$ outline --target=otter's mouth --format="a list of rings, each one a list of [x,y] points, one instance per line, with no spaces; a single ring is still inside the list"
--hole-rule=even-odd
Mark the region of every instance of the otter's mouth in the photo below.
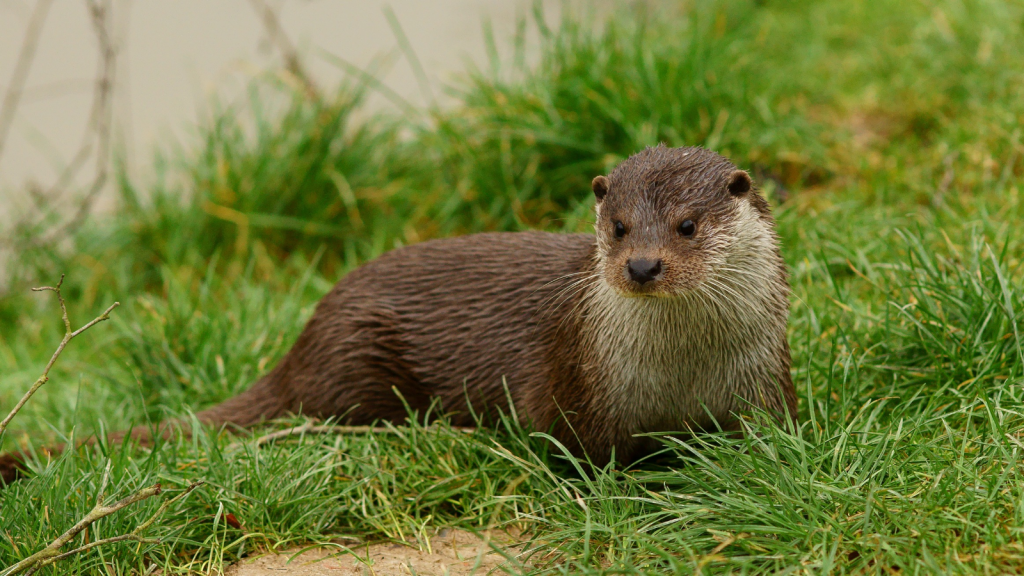
[[[662,286],[641,286],[637,287],[614,287],[615,292],[620,296],[626,298],[651,299],[655,299],[676,298],[682,296],[679,292],[667,290]]]
[[[687,282],[682,284],[677,281],[673,282],[659,281],[642,285],[634,282],[625,281],[618,281],[606,282],[615,293],[623,298],[642,299],[672,299],[683,298],[700,292],[703,284],[703,280],[695,279],[691,282]]]

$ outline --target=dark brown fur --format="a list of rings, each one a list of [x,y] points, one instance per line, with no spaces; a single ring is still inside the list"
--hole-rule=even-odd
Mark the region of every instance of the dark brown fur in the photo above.
[[[599,196],[597,235],[532,232],[482,234],[427,242],[392,251],[348,274],[322,301],[285,359],[245,393],[197,415],[203,423],[246,426],[289,413],[341,417],[350,424],[405,420],[408,406],[422,412],[436,399],[455,425],[473,425],[473,415],[508,407],[505,385],[521,419],[537,429],[548,430],[577,453],[582,449],[597,462],[606,462],[615,448],[619,460],[629,461],[652,446],[632,438],[634,433],[709,425],[702,417],[654,415],[639,420],[616,407],[634,400],[610,395],[604,382],[617,370],[596,352],[603,325],[636,332],[646,327],[628,326],[628,318],[596,325],[599,284],[622,296],[603,296],[606,308],[616,298],[680,300],[713,271],[712,253],[723,248],[715,230],[735,219],[737,202],[749,202],[763,223],[774,227],[766,201],[748,188],[750,179],[718,154],[695,148],[675,149],[650,148],[623,162],[608,178],[595,178],[594,191]],[[739,326],[710,327],[705,345],[727,350],[736,341],[737,381],[714,393],[795,415],[796,400],[789,374],[789,351],[785,341],[788,287],[773,231],[770,248],[754,255],[758,270],[769,270],[770,292],[754,322],[743,322],[742,314],[733,314]],[[640,254],[665,258],[665,270],[656,282],[639,286],[622,273],[624,263]],[[771,361],[762,366],[747,362],[742,349],[759,340],[767,342]],[[14,477],[21,455],[9,454],[0,459],[0,471],[6,481]],[[697,233],[685,239],[677,235],[678,221],[696,219]],[[686,357],[686,343],[678,345],[681,365],[700,367],[700,359]],[[621,219],[630,230],[624,238],[614,239],[613,221]],[[695,297],[696,312],[718,306]],[[736,425],[731,412],[722,412],[720,425]],[[670,394],[696,394],[682,382]],[[145,440],[149,431],[137,428],[132,434]],[[665,335],[671,351],[676,334]],[[728,313],[720,312],[720,322],[730,322]],[[744,406],[729,399],[736,412]]]

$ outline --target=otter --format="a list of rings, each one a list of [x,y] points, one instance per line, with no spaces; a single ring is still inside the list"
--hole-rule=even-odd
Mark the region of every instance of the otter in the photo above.
[[[350,424],[405,420],[410,409],[423,411],[437,401],[453,425],[472,425],[479,416],[512,405],[519,420],[535,429],[547,430],[574,453],[601,465],[613,458],[627,464],[658,446],[646,433],[708,429],[739,430],[739,415],[750,407],[764,408],[782,421],[796,418],[796,394],[791,380],[788,338],[789,285],[769,204],[753,187],[750,176],[720,155],[702,148],[657,146],[632,155],[607,175],[594,178],[595,234],[486,233],[429,241],[391,251],[349,273],[322,299],[301,335],[279,364],[244,393],[196,415],[204,424],[247,426],[290,413],[339,418]],[[4,478],[13,478],[20,457],[12,452],[0,464]],[[150,429],[137,428],[129,433],[145,438]]]

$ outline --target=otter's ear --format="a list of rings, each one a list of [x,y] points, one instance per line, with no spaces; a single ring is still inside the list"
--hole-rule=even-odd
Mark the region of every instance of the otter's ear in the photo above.
[[[592,189],[598,202],[601,202],[608,192],[610,185],[609,179],[601,174],[593,179],[592,184]]]
[[[740,170],[735,170],[730,174],[727,186],[730,193],[737,196],[742,195],[749,191],[751,189],[752,183],[750,176],[747,172]]]

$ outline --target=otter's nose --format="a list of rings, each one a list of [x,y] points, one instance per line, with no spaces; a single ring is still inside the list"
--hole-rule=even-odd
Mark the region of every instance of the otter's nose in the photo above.
[[[646,283],[654,280],[661,274],[662,268],[662,260],[635,259],[627,261],[627,272],[632,280],[642,285]]]

